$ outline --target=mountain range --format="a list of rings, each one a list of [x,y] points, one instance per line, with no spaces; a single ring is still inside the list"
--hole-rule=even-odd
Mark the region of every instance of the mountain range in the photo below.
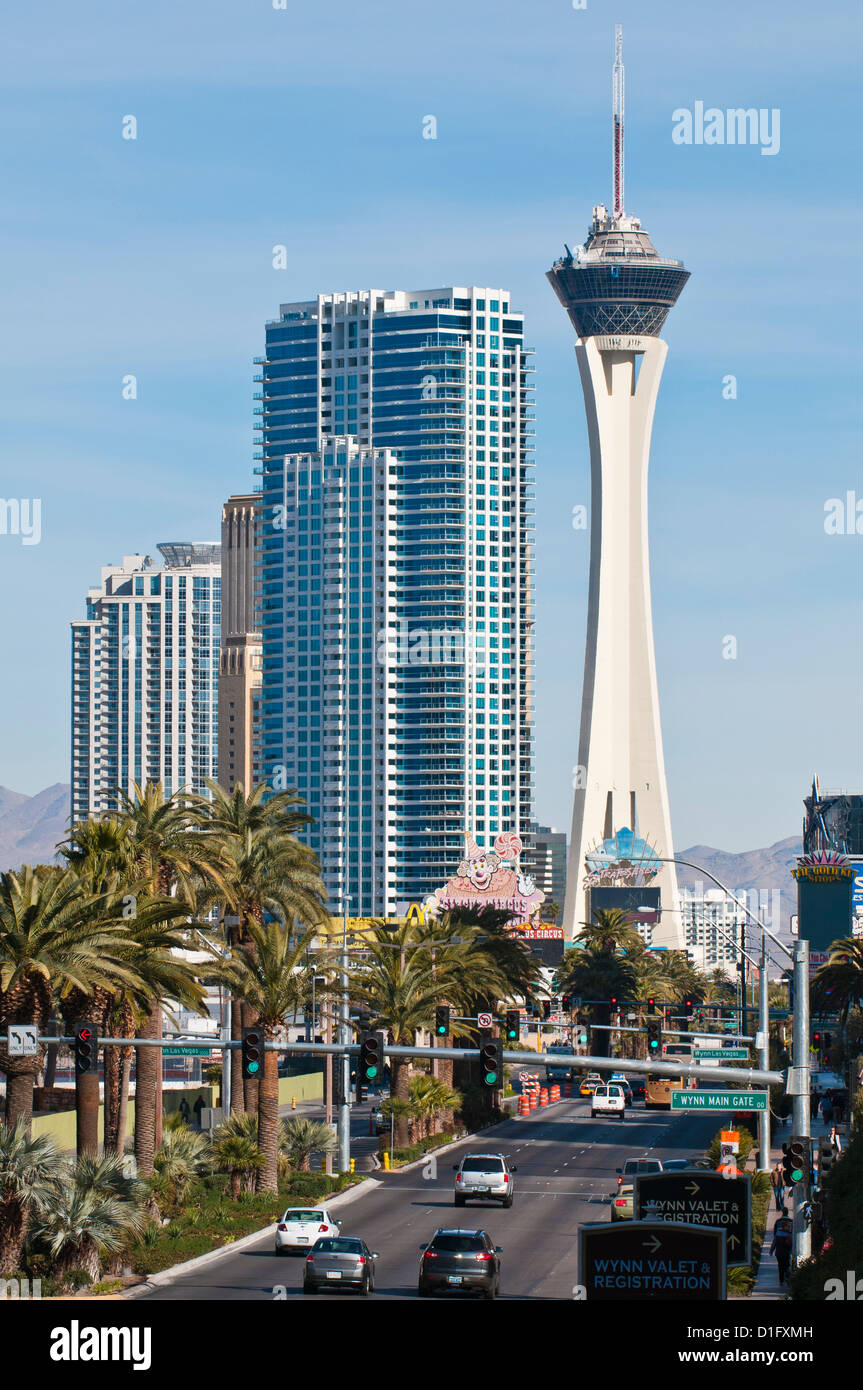
[[[18,868],[21,864],[51,863],[57,861],[56,844],[66,836],[70,804],[70,784],[56,783],[31,797],[0,786],[0,871]]]
[[[0,871],[16,868],[23,863],[51,863],[57,859],[55,845],[66,836],[69,811],[69,784],[57,783],[30,797],[0,786]],[[701,865],[730,888],[768,894],[760,900],[769,913],[773,910],[772,890],[779,889],[778,914],[783,935],[788,933],[790,915],[796,910],[796,893],[791,871],[802,848],[800,836],[790,836],[764,848],[734,853],[699,844],[680,851],[680,856]],[[681,885],[694,888],[700,877],[696,870],[681,868],[678,875]],[[713,887],[709,880],[703,879],[706,891]]]

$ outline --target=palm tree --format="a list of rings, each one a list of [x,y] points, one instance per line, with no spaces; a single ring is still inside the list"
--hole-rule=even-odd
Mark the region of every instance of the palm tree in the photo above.
[[[837,1012],[843,1025],[847,1020],[848,1012],[863,996],[863,938],[847,937],[834,941],[830,947],[827,961],[817,970],[812,981],[811,1002],[813,1012]]]
[[[612,951],[584,949],[578,952],[576,960],[568,967],[562,982],[563,987],[584,998],[601,1001],[592,1006],[595,1021],[599,1026],[596,1031],[598,1036],[593,1043],[596,1056],[609,1056],[611,1008],[611,999],[632,997],[636,987],[636,971],[625,956]]]
[[[31,1137],[27,1117],[21,1116],[15,1122],[0,1127],[0,1276],[6,1276],[18,1271],[31,1216],[49,1206],[53,1198],[57,1181],[65,1163],[52,1136],[46,1135]]]
[[[191,1130],[184,1124],[165,1126],[162,1141],[154,1157],[154,1166],[160,1187],[173,1207],[181,1206],[194,1181],[209,1171],[213,1157],[212,1148],[208,1136],[200,1132]]]
[[[632,915],[620,909],[602,909],[591,912],[592,921],[588,923],[582,923],[582,930],[579,936],[579,944],[593,952],[610,954],[616,952],[626,953],[637,948],[642,939],[634,925]]]
[[[215,1165],[218,1171],[228,1173],[230,1177],[230,1187],[231,1197],[234,1202],[238,1201],[243,1185],[251,1180],[253,1185],[256,1177],[264,1165],[264,1157],[255,1140],[243,1135],[227,1133],[219,1135],[214,1146]]]
[[[94,1281],[100,1275],[103,1255],[119,1253],[131,1234],[141,1230],[145,1221],[144,1204],[147,1190],[144,1184],[125,1175],[121,1159],[115,1155],[107,1155],[98,1160],[89,1156],[70,1167],[55,1185],[50,1206],[42,1209],[34,1222],[34,1235],[45,1246],[54,1262],[52,1273],[62,1282],[72,1269],[84,1269]]]
[[[301,1117],[292,1117],[282,1122],[281,1149],[286,1155],[292,1167],[298,1171],[309,1172],[311,1153],[316,1152],[329,1153],[333,1151],[335,1143],[332,1127],[324,1122],[316,1121]]]
[[[432,1131],[433,1123],[440,1115],[454,1111],[460,1103],[460,1095],[439,1078],[423,1073],[419,1073],[410,1079],[410,1098],[412,1110],[418,1121],[420,1129],[420,1137],[428,1136]]]
[[[103,895],[84,895],[75,871],[55,868],[40,876],[26,864],[18,873],[0,874],[0,1066],[7,1074],[7,1124],[12,1124],[20,1116],[31,1119],[33,1084],[42,1061],[42,1048],[36,1057],[13,1058],[8,1055],[5,1038],[9,1023],[36,1023],[42,1033],[51,1015],[54,990],[69,995],[74,990],[85,996],[131,981],[134,973],[119,960],[118,945],[121,929]]]
[[[218,847],[196,829],[196,816],[181,792],[165,797],[161,782],[148,781],[144,787],[134,782],[131,796],[119,789],[116,793],[118,804],[117,819],[124,828],[135,876],[151,899],[166,899],[173,895],[187,904],[193,904],[202,881],[215,884],[221,882]],[[161,1088],[162,1066],[161,1050],[151,1047],[141,1047],[136,1050],[136,1092],[135,1143],[139,1172],[145,1175],[152,1171],[152,1156],[161,1137]],[[140,1037],[158,1039],[163,1035],[161,1000],[152,999],[145,1022],[139,1025]]]
[[[212,799],[196,796],[189,801],[196,821],[223,866],[219,881],[207,899],[209,905],[218,907],[224,924],[227,946],[249,943],[249,922],[262,923],[268,914],[286,922],[298,919],[311,927],[325,920],[323,905],[326,894],[316,854],[296,838],[298,833],[312,818],[299,808],[302,800],[292,790],[271,795],[267,783],[258,784],[247,797],[240,783],[231,794],[209,779],[206,783]],[[257,1109],[257,1081],[243,1077],[239,1048],[231,1052],[231,1110]],[[249,1026],[255,1020],[248,1007],[236,1001],[231,1013],[232,1041],[240,1041],[243,1026]]]
[[[225,980],[237,998],[250,1008],[259,1023],[266,1043],[273,1041],[276,1029],[304,998],[308,966],[305,954],[314,937],[314,930],[310,929],[300,936],[292,936],[290,929],[276,920],[260,925],[251,918],[247,924],[248,943],[234,945],[230,958],[214,965],[210,978]],[[278,1057],[275,1051],[265,1049],[258,1095],[258,1141],[265,1160],[258,1182],[258,1191],[277,1191],[278,1135]]]

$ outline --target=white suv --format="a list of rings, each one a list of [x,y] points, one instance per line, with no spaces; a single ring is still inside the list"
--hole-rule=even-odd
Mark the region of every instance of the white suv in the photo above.
[[[464,1157],[459,1165],[452,1165],[456,1173],[454,1196],[454,1203],[456,1207],[464,1206],[468,1199],[479,1199],[499,1202],[506,1207],[512,1207],[514,1188],[513,1173],[517,1172],[517,1165],[509,1165],[506,1158],[499,1153],[491,1154],[471,1154]]]

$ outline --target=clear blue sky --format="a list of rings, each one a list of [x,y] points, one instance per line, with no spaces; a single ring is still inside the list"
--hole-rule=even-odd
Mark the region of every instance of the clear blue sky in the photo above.
[[[272,0],[150,0],[146,5],[48,0],[5,14],[0,35],[3,299],[0,495],[42,498],[42,544],[0,535],[4,677],[0,685],[0,783],[28,793],[68,776],[69,628],[102,565],[166,539],[217,537],[222,498],[251,484],[253,360],[280,302],[331,289],[469,283],[508,285],[537,353],[537,815],[568,830],[571,768],[576,756],[586,601],[587,537],[569,526],[572,506],[588,500],[587,441],[569,326],[543,275],[563,244],[583,240],[593,203],[609,200],[609,105],[613,22],[624,23],[628,111],[627,210],[641,217],[662,254],[683,257],[693,276],[665,331],[671,348],[655,426],[650,495],[654,616],[674,839],[743,850],[795,832],[812,771],[827,785],[863,786],[863,747],[858,735],[863,647],[857,640],[863,537],[824,534],[824,501],[863,488],[860,442],[860,198],[857,137],[863,13],[848,0],[832,5],[617,0],[574,11],[570,0],[324,3],[273,10]],[[767,158],[755,147],[674,144],[671,112],[695,104],[781,109],[781,151]],[[139,400],[121,400],[123,374],[138,376]],[[273,244],[288,245],[289,269],[272,270]],[[738,400],[722,400],[723,374],[738,377]],[[438,140],[421,139],[422,116],[437,116]],[[120,138],[126,114],[138,118],[138,141]],[[738,638],[737,660],[721,658],[727,634]]]

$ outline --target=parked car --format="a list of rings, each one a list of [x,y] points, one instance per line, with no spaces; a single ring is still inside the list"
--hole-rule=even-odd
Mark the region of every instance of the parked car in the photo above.
[[[610,1200],[611,1206],[611,1222],[629,1219],[633,1219],[634,1211],[634,1187],[631,1182],[621,1184],[615,1193],[611,1194]]]
[[[371,1112],[376,1134],[390,1133],[392,1125],[390,1117],[384,1115],[380,1107],[376,1107]]]
[[[467,1154],[459,1164],[452,1165],[456,1175],[454,1187],[454,1204],[458,1207],[464,1206],[469,1199],[479,1199],[499,1202],[506,1207],[512,1207],[515,1186],[512,1174],[517,1171],[517,1165],[510,1165],[504,1155],[497,1153]]]
[[[366,1296],[373,1292],[377,1253],[370,1251],[363,1239],[325,1236],[318,1239],[307,1256],[304,1271],[303,1294],[315,1294],[322,1288],[351,1288]]]
[[[337,1236],[342,1223],[337,1218],[333,1218],[326,1207],[293,1207],[287,1209],[283,1214],[275,1229],[275,1254],[280,1255],[289,1253],[308,1252],[322,1236]]]
[[[500,1247],[495,1244],[486,1230],[442,1229],[437,1230],[429,1243],[422,1247],[418,1280],[418,1296],[427,1298],[433,1291],[479,1293],[487,1299],[495,1299],[500,1287]]]
[[[626,1104],[623,1088],[617,1084],[610,1084],[606,1086],[598,1086],[591,1097],[591,1117],[595,1118],[599,1115],[617,1115],[624,1121]]]

